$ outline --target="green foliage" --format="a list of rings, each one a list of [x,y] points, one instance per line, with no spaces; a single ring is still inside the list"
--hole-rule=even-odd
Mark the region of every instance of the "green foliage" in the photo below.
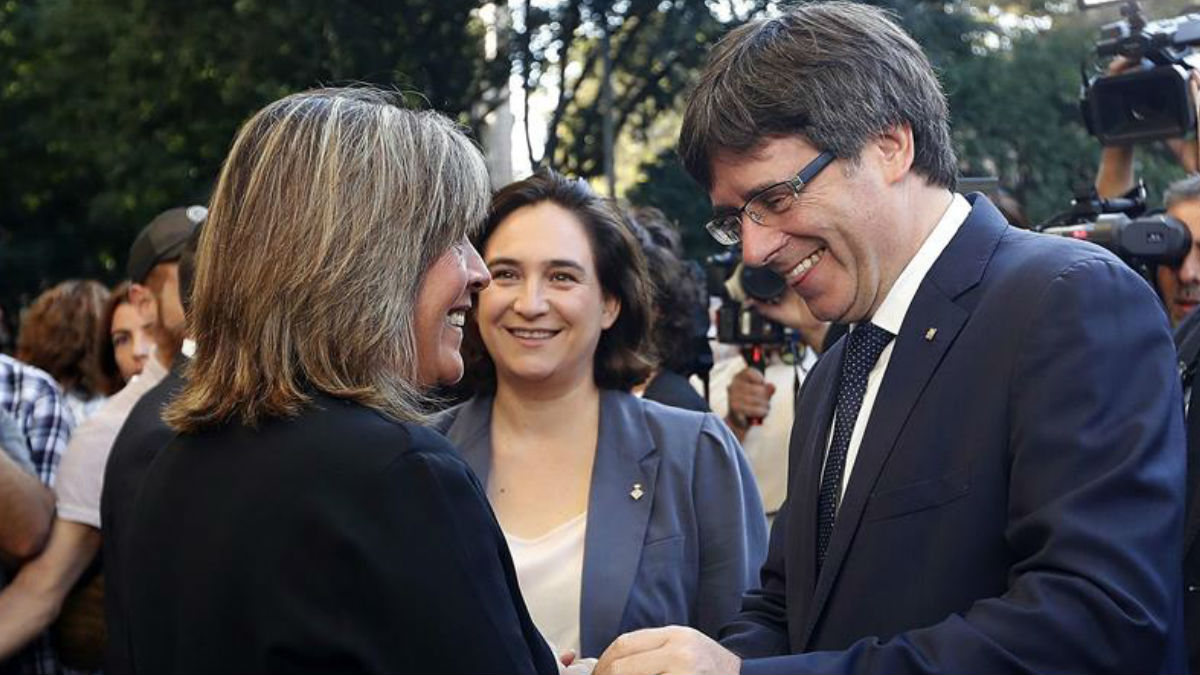
[[[1079,110],[1080,65],[1090,60],[1100,23],[1116,19],[1114,11],[1095,16],[1080,16],[1071,5],[1035,0],[996,3],[930,0],[919,2],[888,0],[876,3],[889,7],[924,49],[940,75],[950,103],[953,138],[963,176],[994,176],[1020,203],[1034,224],[1068,209],[1075,190],[1093,184],[1099,159],[1100,144],[1086,133]],[[700,226],[707,217],[708,198],[681,170],[672,153],[664,152],[642,167],[643,178],[626,195],[634,202],[657,205],[682,225],[691,255],[701,256],[712,248]],[[1137,173],[1148,185],[1151,205],[1160,203],[1162,190],[1184,172],[1162,146],[1140,147]],[[1039,28],[1002,26],[997,18],[1004,10],[1025,18],[1042,16],[1051,18]],[[1154,16],[1170,16],[1180,8],[1154,6]]]
[[[6,272],[0,300],[9,309],[46,285],[67,276],[92,276],[111,282],[121,278],[131,238],[159,211],[185,203],[204,203],[236,128],[252,111],[281,96],[316,86],[365,82],[409,91],[414,104],[432,106],[470,122],[468,112],[491,82],[507,77],[507,63],[485,63],[481,28],[471,15],[479,0],[321,2],[314,0],[173,0],[9,0],[0,9],[0,163],[5,169],[0,185],[0,264]]]

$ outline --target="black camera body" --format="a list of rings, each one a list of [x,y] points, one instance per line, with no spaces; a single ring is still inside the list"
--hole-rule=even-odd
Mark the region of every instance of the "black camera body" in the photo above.
[[[1119,145],[1184,136],[1196,127],[1196,113],[1189,86],[1190,71],[1200,65],[1200,56],[1193,53],[1192,46],[1200,43],[1200,14],[1191,14],[1146,23],[1136,0],[1126,0],[1121,9],[1123,20],[1103,26],[1096,50],[1097,57],[1121,56],[1144,64],[1142,68],[1113,75],[1099,75],[1085,81],[1081,98],[1081,109],[1088,132],[1106,145]]]
[[[720,298],[721,304],[717,312],[717,338],[720,343],[748,346],[782,345],[787,343],[791,337],[792,330],[768,319],[743,303],[747,297],[763,302],[773,302],[779,299],[786,289],[786,281],[771,269],[750,267],[741,264],[740,251],[728,251],[709,256],[705,261],[706,283],[709,295]]]
[[[1074,198],[1072,209],[1035,228],[1040,232],[1091,242],[1108,249],[1153,284],[1151,270],[1159,265],[1179,265],[1188,253],[1192,244],[1190,232],[1183,222],[1164,213],[1146,214],[1145,187],[1140,184],[1125,197],[1114,199],[1099,199],[1092,188]]]

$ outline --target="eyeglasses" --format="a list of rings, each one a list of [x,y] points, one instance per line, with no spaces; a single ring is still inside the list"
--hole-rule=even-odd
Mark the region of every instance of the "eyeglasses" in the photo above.
[[[777,223],[778,217],[786,213],[795,203],[800,193],[835,157],[831,152],[822,152],[807,164],[793,178],[769,186],[752,195],[741,208],[734,212],[715,217],[704,225],[706,229],[714,239],[723,245],[730,246],[738,244],[741,239],[740,231],[742,215],[748,215],[752,221],[759,225],[771,227]]]

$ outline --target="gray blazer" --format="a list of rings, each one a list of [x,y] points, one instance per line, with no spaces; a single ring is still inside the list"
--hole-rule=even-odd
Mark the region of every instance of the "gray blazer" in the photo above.
[[[750,469],[735,438],[716,415],[668,407],[615,390],[601,390],[599,437],[590,488],[580,608],[581,657],[597,657],[619,634],[636,629],[674,624],[691,626],[715,638],[720,628],[739,610],[743,591],[757,585],[758,571],[766,554],[767,530],[762,504]],[[491,396],[478,396],[439,415],[433,424],[460,450],[477,476],[486,486],[491,462]]]

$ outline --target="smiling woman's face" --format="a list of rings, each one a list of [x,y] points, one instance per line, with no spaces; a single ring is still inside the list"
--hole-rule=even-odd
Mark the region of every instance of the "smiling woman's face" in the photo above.
[[[485,245],[484,257],[494,282],[479,296],[478,320],[481,337],[495,365],[498,378],[532,382],[560,381],[568,384],[593,376],[594,355],[602,331],[613,324],[619,313],[619,302],[606,297],[595,269],[593,251],[583,226],[573,213],[549,201],[516,209],[496,229]]]
[[[460,349],[466,312],[471,308],[471,293],[484,288],[489,282],[488,272],[474,247],[465,238],[446,251],[433,265],[424,278],[418,295],[415,326],[418,362],[418,383],[425,387],[455,383],[463,376],[463,364]]]

